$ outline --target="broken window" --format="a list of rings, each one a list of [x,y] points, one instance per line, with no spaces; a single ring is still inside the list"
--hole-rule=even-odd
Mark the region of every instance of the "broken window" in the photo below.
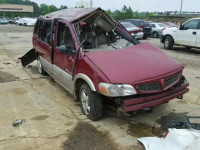
[[[43,32],[43,28],[44,22],[43,20],[38,20],[38,21],[35,28],[35,35],[38,36],[38,39],[42,39],[41,38]]]
[[[51,32],[50,34],[51,28],[51,22],[44,22],[43,28],[43,32],[41,38],[41,40],[45,42],[46,43],[50,44],[50,38]]]
[[[75,49],[74,46],[75,48],[75,44],[70,31],[69,27],[68,27],[64,24],[63,23],[59,23],[58,27],[57,42],[57,46],[59,46],[64,45],[69,47]]]
[[[84,18],[75,24],[76,29],[79,36],[79,40],[84,43],[82,47],[84,51],[97,51],[110,50],[119,49],[133,45],[138,43],[138,41],[132,36],[122,27],[116,22],[115,22],[107,16],[104,12],[100,11],[97,11]]]

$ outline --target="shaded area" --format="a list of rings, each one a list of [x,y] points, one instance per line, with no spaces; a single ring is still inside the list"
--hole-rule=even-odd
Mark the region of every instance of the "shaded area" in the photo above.
[[[200,54],[200,50],[195,48],[188,49],[183,47],[175,47],[177,46],[173,47],[174,48],[170,51],[175,51],[183,53],[183,52],[186,53],[199,54]]]
[[[31,73],[35,74],[39,74],[37,66],[28,65],[29,70],[30,68]]]
[[[153,136],[162,137],[164,132],[163,131],[160,127],[157,127],[153,126],[143,123],[129,123],[129,125],[128,134],[135,137],[146,137]]]
[[[200,130],[200,124],[196,123],[191,123],[190,120],[192,118],[200,118],[200,117],[193,117],[187,116],[186,117],[187,113],[170,113],[170,114],[163,116],[157,121],[161,126],[161,127],[163,131],[167,131],[168,129],[168,128],[185,129],[193,129]]]
[[[19,79],[19,77],[15,77],[14,75],[4,72],[0,71],[0,83],[2,83],[14,81]]]
[[[50,116],[46,115],[42,115],[35,117],[31,118],[31,120],[44,120],[48,118]]]
[[[108,133],[98,131],[97,129],[90,124],[85,122],[79,122],[73,131],[69,134],[68,139],[64,144],[64,150],[102,150],[117,150],[117,148],[112,141],[109,136]]]

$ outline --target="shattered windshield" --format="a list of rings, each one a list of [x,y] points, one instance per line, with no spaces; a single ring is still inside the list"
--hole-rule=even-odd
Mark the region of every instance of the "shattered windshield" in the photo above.
[[[77,33],[79,36],[80,43],[83,43],[82,47],[83,51],[104,51],[111,50],[120,49],[134,45],[138,44],[138,41],[132,36],[122,27],[115,22],[114,22],[105,14],[101,11],[99,11],[92,14],[78,22],[75,25]]]

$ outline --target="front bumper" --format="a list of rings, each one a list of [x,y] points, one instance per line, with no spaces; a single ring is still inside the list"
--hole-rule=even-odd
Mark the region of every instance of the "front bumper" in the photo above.
[[[189,89],[187,87],[190,85],[189,84],[185,79],[183,82],[179,83],[175,86],[169,90],[166,91],[161,93],[148,95],[134,97],[121,100],[121,105],[122,109],[126,112],[130,112],[132,111],[141,109],[158,105],[164,103],[165,103],[175,98],[183,97],[181,96],[189,91]]]
[[[151,37],[151,31],[149,32],[142,32],[144,33],[143,37]]]
[[[142,32],[138,32],[134,37],[137,39],[142,39],[144,35],[144,33]]]

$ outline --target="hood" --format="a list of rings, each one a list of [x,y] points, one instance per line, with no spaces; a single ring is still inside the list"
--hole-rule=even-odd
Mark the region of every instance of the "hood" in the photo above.
[[[176,27],[169,27],[167,28],[162,32],[167,31],[177,31],[179,29]]]
[[[112,83],[132,83],[141,81],[154,78],[171,73],[178,70],[183,69],[183,66],[174,60],[172,59],[164,53],[158,48],[149,43],[145,43],[137,45],[117,50],[107,51],[87,52],[86,55],[90,61],[92,61],[105,75],[110,81]]]

